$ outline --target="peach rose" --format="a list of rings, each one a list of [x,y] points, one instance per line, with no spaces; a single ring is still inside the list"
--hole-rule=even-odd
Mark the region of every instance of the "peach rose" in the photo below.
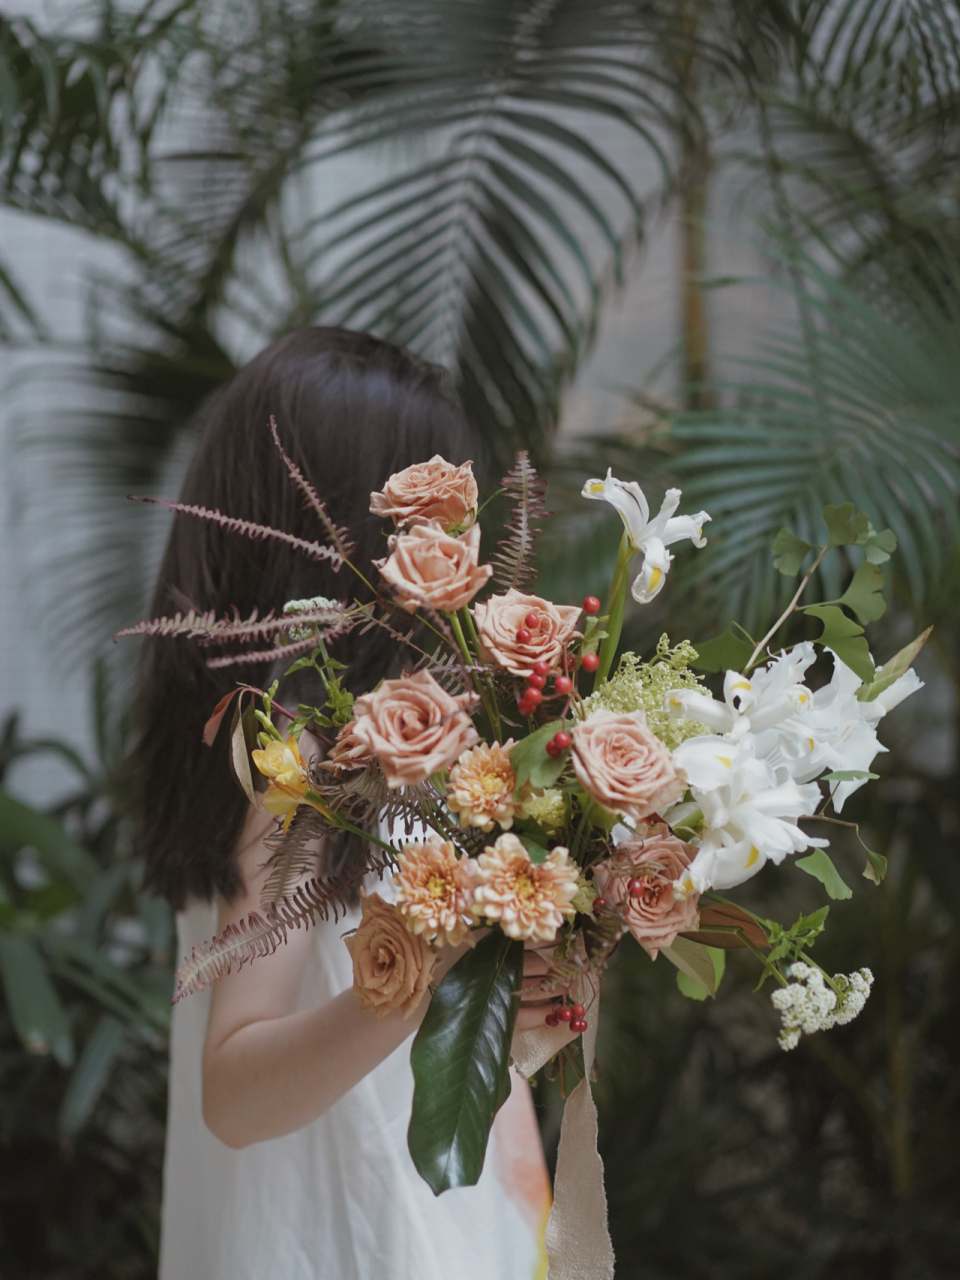
[[[361,922],[355,934],[345,941],[353,961],[354,990],[363,1009],[372,1011],[380,1019],[398,1008],[406,1019],[417,1009],[427,989],[438,957],[425,941],[408,930],[395,907],[375,893],[361,899]]]
[[[467,604],[488,581],[493,572],[492,565],[479,566],[480,526],[475,524],[460,538],[449,535],[438,521],[416,524],[407,532],[392,536],[388,544],[392,555],[377,563],[382,576],[401,598],[402,607],[412,614],[421,603],[437,610],[452,612]]]
[[[670,751],[647,727],[644,710],[621,714],[600,710],[573,729],[573,761],[576,774],[585,791],[603,807],[637,821],[679,798],[684,791],[685,783]]]
[[[354,704],[355,720],[354,735],[380,762],[389,788],[419,784],[436,771],[448,768],[479,736],[466,710],[474,700],[471,694],[454,697],[447,693],[427,671],[419,671],[413,675],[384,681],[379,689],[358,699]]]
[[[678,839],[664,823],[651,826],[646,837],[621,843],[612,859],[595,867],[593,873],[596,889],[611,903],[624,906],[628,930],[654,960],[660,948],[671,946],[679,933],[696,929],[698,894],[686,896],[676,894],[672,883],[678,880],[697,852],[696,848]],[[631,880],[640,880],[640,892],[633,897],[629,890]]]
[[[326,758],[319,764],[319,768],[333,773],[338,779],[344,772],[363,768],[372,757],[372,753],[355,735],[356,721],[352,720],[339,730],[333,747]]]
[[[534,595],[529,595],[512,588],[504,595],[497,595],[475,606],[473,612],[484,657],[518,676],[530,676],[535,661],[545,660],[551,667],[556,664],[573,636],[580,611],[577,606],[559,606]],[[524,631],[529,632],[530,640],[518,641],[517,634]],[[535,613],[538,623],[534,627],[526,620]]]
[[[371,494],[371,512],[379,516],[392,518],[397,526],[410,524],[414,519],[437,520],[447,532],[467,529],[475,521],[478,504],[478,488],[472,470],[472,461],[457,467],[436,454],[430,461],[411,466],[389,477],[382,491]]]

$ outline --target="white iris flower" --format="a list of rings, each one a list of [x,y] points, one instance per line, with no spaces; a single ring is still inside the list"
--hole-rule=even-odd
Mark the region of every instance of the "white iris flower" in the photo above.
[[[664,710],[669,716],[693,719],[718,733],[730,735],[738,741],[747,733],[759,734],[781,728],[797,717],[804,718],[814,707],[814,694],[801,682],[805,671],[816,659],[814,644],[805,641],[749,676],[728,670],[724,679],[724,701],[720,702],[704,691],[693,689],[676,689],[667,694],[664,701]],[[762,747],[774,748],[775,740],[771,734],[771,741],[758,747],[757,755],[766,756],[768,752]]]
[[[632,550],[644,552],[642,570],[632,584],[632,596],[640,603],[650,602],[661,589],[673,558],[666,548],[679,541],[689,539],[700,549],[707,544],[702,534],[702,526],[712,518],[705,511],[689,516],[675,516],[681,497],[681,489],[667,490],[659,513],[651,519],[645,495],[637,482],[624,482],[612,477],[612,469],[608,469],[606,479],[588,479],[582,490],[582,497],[610,502],[621,515]]]
[[[822,797],[817,784],[780,783],[770,763],[755,757],[753,735],[746,735],[740,742],[713,734],[685,740],[674,752],[675,759],[685,773],[694,799],[703,813],[704,823],[699,850],[682,877],[679,887],[685,892],[732,888],[753,876],[769,861],[779,865],[786,856],[829,843],[809,835],[796,825],[797,818],[814,814]]]

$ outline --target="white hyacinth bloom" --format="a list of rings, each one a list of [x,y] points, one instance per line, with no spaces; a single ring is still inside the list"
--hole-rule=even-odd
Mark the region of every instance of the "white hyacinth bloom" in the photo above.
[[[679,541],[689,539],[700,549],[707,544],[702,532],[703,525],[712,518],[704,511],[688,516],[675,516],[681,497],[681,489],[668,489],[659,512],[652,520],[645,495],[637,482],[623,482],[612,477],[612,469],[608,469],[606,479],[588,479],[582,490],[582,497],[610,502],[621,515],[632,551],[643,551],[643,565],[631,588],[632,596],[641,604],[652,600],[662,588],[673,557],[665,548]]]
[[[717,735],[705,735],[684,741],[673,754],[704,817],[699,849],[677,887],[684,892],[731,888],[754,876],[769,861],[779,865],[786,856],[829,843],[806,834],[796,823],[797,819],[815,812],[822,796],[816,784],[800,785],[793,781],[780,782],[769,762],[755,757],[753,735],[746,735],[739,741]]]
[[[797,1047],[802,1033],[810,1034],[852,1021],[863,1010],[875,977],[867,967],[850,975],[837,974],[831,980],[842,990],[839,999],[836,991],[828,986],[821,970],[802,962],[796,962],[786,971],[790,981],[788,986],[779,988],[772,993],[771,1000],[781,1017],[782,1029],[778,1039],[781,1048],[787,1051]]]

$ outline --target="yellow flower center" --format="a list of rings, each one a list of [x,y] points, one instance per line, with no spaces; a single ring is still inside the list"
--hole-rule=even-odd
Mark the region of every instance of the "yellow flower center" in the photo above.
[[[440,898],[446,896],[448,889],[447,879],[439,874],[435,874],[429,878],[427,886],[430,896],[434,898]]]
[[[496,774],[488,774],[481,779],[481,789],[488,794],[493,794],[498,792],[503,789],[504,782],[503,778]]]
[[[522,875],[517,877],[515,891],[517,896],[524,899],[531,897],[535,891],[535,887],[533,881],[527,876]]]

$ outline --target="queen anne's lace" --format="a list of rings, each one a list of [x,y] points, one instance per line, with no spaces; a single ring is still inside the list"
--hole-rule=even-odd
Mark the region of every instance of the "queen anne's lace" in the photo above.
[[[850,975],[836,974],[831,981],[840,989],[840,995],[827,984],[821,970],[802,962],[795,962],[787,971],[790,984],[773,992],[771,1001],[780,1014],[783,1025],[777,1042],[784,1051],[796,1048],[802,1033],[810,1034],[850,1022],[861,1012],[870,993],[874,977],[867,967]]]

